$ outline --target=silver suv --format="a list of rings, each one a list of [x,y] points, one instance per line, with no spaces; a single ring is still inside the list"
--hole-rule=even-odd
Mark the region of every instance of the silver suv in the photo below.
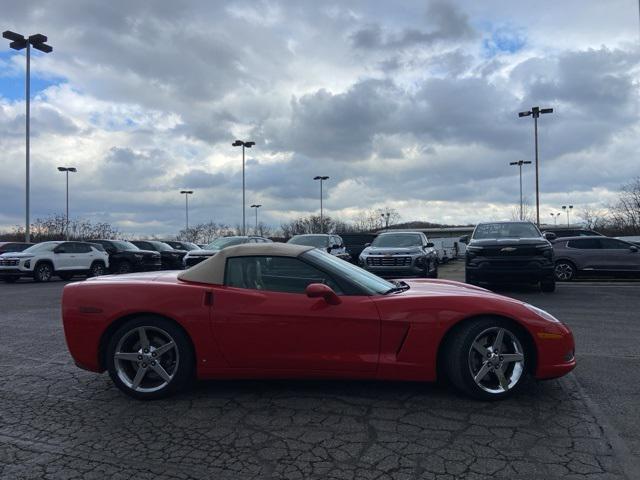
[[[388,276],[417,275],[433,278],[438,278],[438,263],[437,252],[433,245],[422,232],[386,232],[377,236],[372,243],[363,250],[359,258],[359,266],[375,274]]]
[[[633,273],[640,274],[640,253],[637,245],[617,239],[600,236],[580,236],[557,239],[552,243],[555,255],[555,278],[560,281],[569,281],[575,279],[580,273],[626,274]]]

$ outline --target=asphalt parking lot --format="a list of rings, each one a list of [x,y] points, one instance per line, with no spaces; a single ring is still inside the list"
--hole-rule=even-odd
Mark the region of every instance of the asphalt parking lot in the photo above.
[[[168,400],[141,403],[122,395],[106,377],[76,369],[66,351],[59,313],[60,294],[65,282],[56,281],[46,284],[20,283],[0,286],[0,479],[38,478],[241,479],[247,478],[424,479],[632,479],[640,478],[640,421],[637,411],[640,388],[640,325],[640,282],[584,282],[560,285],[556,293],[544,294],[531,290],[502,292],[546,309],[570,325],[576,337],[578,366],[574,373],[560,380],[528,383],[513,399],[491,404],[468,400],[437,384],[309,381],[216,381],[199,383],[192,391]],[[441,267],[441,278],[460,278],[460,263]]]

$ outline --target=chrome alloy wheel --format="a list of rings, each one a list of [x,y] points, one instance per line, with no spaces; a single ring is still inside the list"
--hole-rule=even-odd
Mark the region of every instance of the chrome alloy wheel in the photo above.
[[[491,327],[481,332],[474,340],[469,351],[468,362],[471,375],[477,386],[488,393],[495,394],[505,393],[515,387],[524,373],[524,366],[525,362],[524,351],[517,337],[507,329],[500,327]]]
[[[557,279],[561,281],[567,281],[571,280],[574,274],[573,269],[570,264],[564,263],[558,263],[555,267],[554,273]]]
[[[118,376],[125,385],[134,391],[144,393],[156,392],[166,387],[173,379],[178,369],[179,363],[179,353],[174,339],[165,331],[159,328],[150,326],[140,326],[129,331],[121,338],[116,347],[114,355],[114,365]]]

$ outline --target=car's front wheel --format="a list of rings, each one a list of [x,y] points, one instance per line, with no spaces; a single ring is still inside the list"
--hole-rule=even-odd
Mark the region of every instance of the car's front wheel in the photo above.
[[[574,279],[576,275],[576,270],[575,266],[571,263],[567,261],[563,260],[556,262],[554,271],[555,279],[559,281],[570,281]]]
[[[128,322],[121,326],[110,339],[106,352],[106,365],[111,378],[118,388],[134,398],[148,400],[166,397],[184,388],[192,378],[194,366],[193,353],[190,341],[184,331],[174,323],[166,319],[146,316]]]
[[[531,361],[525,347],[525,340],[517,328],[501,319],[483,318],[461,326],[448,343],[444,359],[444,367],[449,379],[456,388],[466,394],[482,400],[496,400],[504,398],[516,391],[526,377],[526,363]]]
[[[53,274],[53,269],[51,264],[44,262],[36,265],[34,272],[34,280],[37,282],[48,282],[51,278]]]

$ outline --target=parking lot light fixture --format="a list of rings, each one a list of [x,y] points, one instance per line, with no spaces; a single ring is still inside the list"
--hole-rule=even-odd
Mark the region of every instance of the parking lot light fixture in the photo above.
[[[529,161],[520,160],[515,162],[510,162],[509,166],[510,165],[513,166],[517,165],[519,168],[520,191],[520,219],[522,222],[523,218],[523,201],[522,178],[522,166],[526,164],[530,164],[533,162]]]
[[[567,227],[571,226],[570,225],[570,213],[574,207],[571,205],[565,206],[567,205],[563,205],[562,208],[565,212],[566,210],[567,220]]]
[[[74,167],[57,167],[58,171],[65,172],[66,176],[66,209],[65,232],[65,237],[68,242],[69,238],[69,172],[75,173],[78,170]]]
[[[181,190],[180,193],[185,195],[186,221],[185,226],[186,224],[185,230],[185,232],[188,236],[189,222],[189,210],[188,197],[194,193],[193,190]]]
[[[246,235],[246,220],[245,216],[246,212],[245,199],[245,148],[250,148],[256,144],[252,141],[235,140],[232,144],[232,146],[237,147],[242,147],[242,236]]]
[[[561,214],[560,212],[554,213],[553,212],[549,214],[554,218],[554,225],[557,225],[557,219]]]
[[[317,176],[313,178],[315,179],[313,180],[319,180],[320,184],[320,233],[324,233],[323,212],[323,181],[325,181],[329,179],[331,177],[327,176]]]
[[[518,115],[520,118],[530,116],[532,116],[534,120],[534,133],[535,155],[536,203],[536,223],[539,228],[540,226],[540,206],[539,183],[539,167],[538,144],[538,119],[541,114],[548,114],[553,113],[553,108],[541,108],[536,106],[529,111],[519,112]]]
[[[40,34],[36,34],[26,37],[18,33],[7,30],[3,32],[2,36],[11,41],[9,47],[18,51],[26,48],[26,65],[25,88],[26,111],[25,122],[26,161],[25,210],[25,242],[30,243],[30,66],[31,46],[36,49],[45,53],[49,53],[53,50],[51,46],[47,44],[47,36]]]
[[[255,209],[255,233],[257,236],[258,228],[258,208],[259,208],[263,205],[259,204],[253,204],[249,207]]]

